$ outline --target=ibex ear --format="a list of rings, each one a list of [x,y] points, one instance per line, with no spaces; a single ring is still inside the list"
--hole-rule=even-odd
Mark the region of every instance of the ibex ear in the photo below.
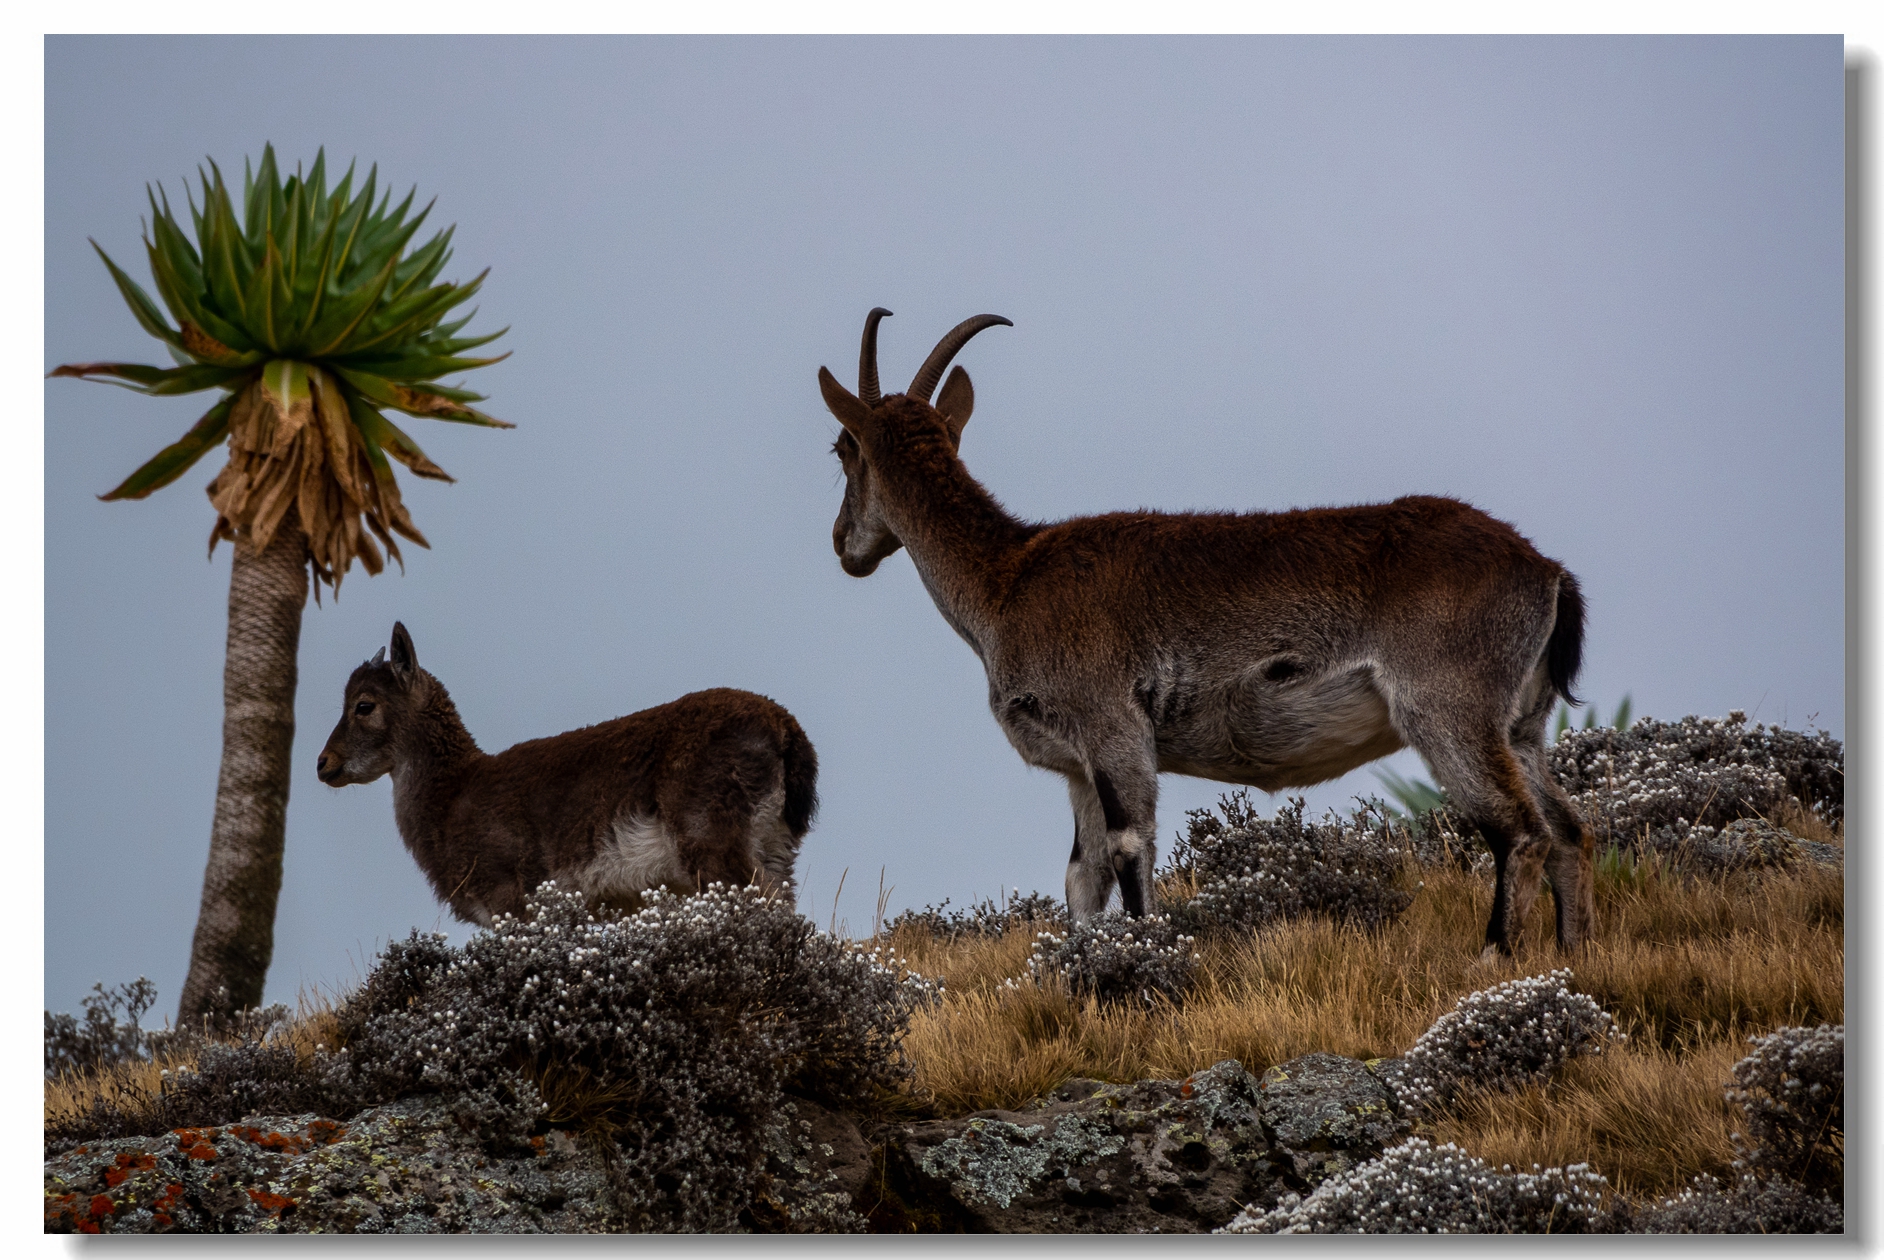
[[[827,407],[845,429],[860,441],[871,424],[872,414],[870,408],[841,385],[827,368],[821,367],[819,371],[819,384]]]
[[[945,418],[952,444],[959,448],[961,434],[973,411],[975,404],[973,386],[965,369],[958,365],[952,371],[943,385],[936,403],[936,410]]]
[[[395,675],[402,682],[409,683],[417,671],[416,655],[411,638],[402,622],[396,622],[393,631],[391,646],[391,665]]]

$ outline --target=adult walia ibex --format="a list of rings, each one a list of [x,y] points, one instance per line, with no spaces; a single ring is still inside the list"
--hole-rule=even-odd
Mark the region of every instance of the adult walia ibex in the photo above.
[[[791,899],[795,856],[816,808],[816,755],[800,724],[777,703],[748,691],[721,688],[700,691],[628,716],[488,754],[479,751],[441,682],[420,667],[404,624],[394,624],[389,661],[384,649],[354,671],[346,685],[343,714],[317,761],[319,779],[332,786],[370,782],[390,772],[398,830],[437,894],[460,919],[488,925],[497,914],[521,912],[525,896],[550,878],[598,903],[633,904],[639,893],[658,884],[689,892],[715,881],[742,885],[752,881]]]
[[[904,394],[880,396],[876,367],[877,307],[864,324],[858,396],[821,368],[822,397],[843,428],[835,444],[847,481],[832,540],[845,572],[862,578],[904,546],[940,612],[984,662],[994,716],[1023,759],[1067,778],[1075,822],[1066,898],[1076,922],[1102,910],[1117,879],[1127,913],[1145,914],[1151,903],[1158,772],[1169,771],[1274,790],[1325,781],[1409,744],[1419,751],[1494,852],[1498,879],[1485,947],[1508,953],[1547,872],[1555,895],[1559,944],[1572,949],[1592,930],[1592,839],[1545,765],[1545,723],[1559,695],[1568,701],[1581,658],[1584,608],[1575,578],[1507,525],[1453,498],[1406,497],[1384,505],[1238,514],[1123,512],[1036,525],[1015,519],[966,471],[957,451],[975,400],[967,372],[956,366],[932,406],[928,401],[950,360],[978,331],[1010,320],[985,314],[960,323],[935,347]]]

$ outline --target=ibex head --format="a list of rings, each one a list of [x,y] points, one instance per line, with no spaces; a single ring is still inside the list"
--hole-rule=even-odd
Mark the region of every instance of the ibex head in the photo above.
[[[875,356],[878,322],[892,312],[878,306],[867,315],[861,346],[858,395],[848,392],[826,368],[820,368],[820,386],[827,405],[844,429],[834,444],[846,477],[844,500],[833,528],[833,546],[846,573],[864,577],[903,545],[885,517],[872,464],[893,448],[928,435],[944,437],[951,453],[959,448],[961,433],[974,408],[973,387],[965,370],[957,366],[948,376],[934,405],[928,400],[954,356],[976,333],[995,325],[1012,325],[1004,316],[982,314],[961,322],[939,341],[903,395],[881,396]]]
[[[384,648],[353,672],[346,685],[342,715],[317,760],[317,775],[326,785],[337,786],[371,782],[393,770],[395,741],[402,726],[419,703],[416,684],[421,676],[409,632],[397,621],[393,629],[390,662]]]

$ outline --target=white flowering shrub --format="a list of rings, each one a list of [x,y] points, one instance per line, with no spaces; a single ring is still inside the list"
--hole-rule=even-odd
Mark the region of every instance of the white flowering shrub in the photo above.
[[[1101,1001],[1155,1004],[1160,997],[1180,1002],[1190,984],[1198,956],[1194,951],[1194,938],[1181,932],[1171,916],[1154,914],[1131,919],[1115,911],[1098,915],[1063,935],[1043,930],[1036,935],[1028,967],[1036,982],[1057,973],[1073,992],[1097,996]]]
[[[1747,728],[1745,713],[1735,709],[1725,720],[1690,716],[1670,724],[1643,717],[1623,732],[1606,729],[1564,732],[1549,750],[1549,770],[1571,795],[1599,843],[1634,846],[1646,838],[1656,845],[1682,840],[1687,827],[1720,827],[1746,815],[1766,815],[1789,802],[1803,802],[1831,823],[1843,820],[1844,759],[1842,743],[1822,731],[1815,735],[1762,725]]]
[[[1649,1234],[1762,1234],[1841,1233],[1844,1227],[1842,1203],[1828,1195],[1814,1192],[1781,1177],[1761,1179],[1744,1170],[1729,1184],[1703,1173],[1677,1194],[1631,1212],[1627,1232]]]
[[[1404,1106],[1427,1111],[1449,1102],[1462,1085],[1510,1089],[1543,1079],[1573,1056],[1598,1053],[1619,1036],[1614,1020],[1588,996],[1571,992],[1572,971],[1562,968],[1543,975],[1510,981],[1465,996],[1425,1032],[1405,1056],[1395,1088]]]
[[[1396,886],[1395,878],[1409,857],[1408,838],[1387,828],[1381,818],[1362,813],[1344,819],[1330,811],[1321,823],[1304,823],[1305,800],[1293,798],[1270,819],[1257,818],[1244,791],[1221,799],[1222,819],[1207,810],[1190,812],[1188,834],[1180,839],[1172,854],[1172,870],[1191,875],[1199,891],[1179,912],[1192,930],[1252,931],[1277,922],[1309,916],[1322,916],[1364,927],[1376,927],[1394,921],[1412,901],[1412,894]]]
[[[1815,1028],[1789,1027],[1750,1040],[1755,1050],[1735,1065],[1725,1097],[1744,1110],[1745,1131],[1735,1135],[1743,1166],[1778,1175],[1813,1189],[1835,1189],[1843,1184],[1844,1029],[1842,1025],[1821,1025]]]
[[[1585,1164],[1523,1172],[1496,1170],[1450,1143],[1436,1146],[1423,1139],[1412,1138],[1383,1152],[1380,1157],[1326,1180],[1305,1198],[1290,1193],[1273,1210],[1246,1209],[1217,1233],[1576,1233],[1601,1231],[1607,1223],[1608,1181]]]
[[[1798,860],[1804,851],[1802,843],[1788,832],[1756,818],[1737,819],[1719,828],[1679,820],[1674,824],[1656,828],[1648,834],[1649,846],[1683,866],[1713,873],[1761,869],[1784,869]]]
[[[908,910],[884,923],[885,935],[891,935],[904,930],[919,930],[942,942],[1000,937],[1010,930],[1036,931],[1041,928],[1062,927],[1068,922],[1065,907],[1056,897],[1034,892],[998,903],[990,897],[961,910],[947,911],[949,901],[946,897],[940,905],[927,905],[921,910]]]
[[[789,906],[750,888],[713,887],[693,897],[648,893],[645,908],[628,916],[591,913],[580,896],[544,885],[519,917],[504,916],[457,951],[420,938],[386,957],[395,974],[367,987],[347,1055],[356,1077],[381,1095],[436,1089],[461,1123],[494,1144],[518,1143],[546,1116],[551,1081],[587,1100],[593,1133],[603,1133],[624,1222],[630,1229],[729,1229],[747,1205],[769,1150],[777,1145],[786,1089],[841,1104],[898,1081],[906,1071],[898,1044],[913,1011],[934,987],[905,976],[894,959],[818,932]]]

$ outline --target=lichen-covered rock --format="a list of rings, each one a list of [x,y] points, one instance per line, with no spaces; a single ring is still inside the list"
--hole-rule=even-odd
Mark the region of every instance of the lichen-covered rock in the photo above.
[[[1391,1095],[1364,1064],[1331,1055],[1309,1055],[1272,1070],[1260,1083],[1232,1059],[1180,1080],[1151,1080],[1123,1086],[1074,1079],[1029,1109],[983,1112],[962,1119],[901,1126],[886,1132],[881,1196],[901,1213],[908,1228],[1005,1232],[1201,1232],[1225,1224],[1248,1203],[1273,1203],[1339,1169],[1373,1158],[1406,1124],[1393,1114]]]
[[[485,1232],[588,1232],[609,1229],[614,1222],[602,1162],[561,1130],[533,1140],[530,1153],[495,1157],[455,1123],[436,1096],[419,1096],[364,1111],[343,1123],[314,1116],[250,1117],[243,1123],[86,1143],[48,1159],[45,1166],[45,1225],[48,1232],[361,1232],[384,1233]]]
[[[1374,1068],[1353,1059],[1326,1053],[1312,1053],[1266,1070],[1260,1084],[1262,1120],[1276,1148],[1289,1156],[1295,1176],[1309,1186],[1371,1159],[1409,1129],[1409,1121],[1396,1111],[1394,1094]]]

